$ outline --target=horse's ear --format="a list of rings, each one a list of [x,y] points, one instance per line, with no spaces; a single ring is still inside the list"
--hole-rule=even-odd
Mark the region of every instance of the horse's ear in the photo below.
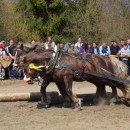
[[[24,48],[24,47],[22,42],[21,47],[20,49],[23,50]]]
[[[17,49],[19,49],[23,50],[24,46],[23,47],[23,43],[21,43],[17,45]]]

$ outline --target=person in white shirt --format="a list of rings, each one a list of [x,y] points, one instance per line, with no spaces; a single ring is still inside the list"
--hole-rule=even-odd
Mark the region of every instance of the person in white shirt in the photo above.
[[[52,49],[56,52],[57,51],[57,47],[55,43],[52,38],[52,36],[48,36],[47,41],[48,42],[44,43],[46,49]]]
[[[80,52],[80,50],[82,46],[83,45],[82,40],[81,38],[78,38],[78,42],[76,43],[75,44],[75,48],[77,52]]]
[[[129,49],[127,44],[124,44],[124,47],[118,52],[123,56],[125,57],[120,59],[123,61],[127,66],[128,64],[128,55],[130,55],[130,49]]]
[[[101,46],[99,48],[99,54],[102,56],[106,56],[110,55],[110,48],[107,44],[107,42],[103,42]]]

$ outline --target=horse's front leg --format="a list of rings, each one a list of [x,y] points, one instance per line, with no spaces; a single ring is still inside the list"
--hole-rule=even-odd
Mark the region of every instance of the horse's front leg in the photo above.
[[[63,108],[67,108],[71,106],[71,102],[70,98],[67,94],[67,93],[64,82],[55,82],[61,94],[64,99],[64,101]]]
[[[38,103],[38,108],[48,108],[50,105],[51,101],[51,97],[50,96],[46,94],[46,89],[50,82],[48,78],[45,78],[41,86],[41,87],[40,91],[42,95],[41,99],[41,103]]]
[[[77,98],[77,96],[73,94],[72,89],[73,76],[71,75],[65,75],[64,77],[64,81],[66,89],[66,91],[68,95],[72,101],[74,105],[73,106],[74,109],[77,110],[81,110],[81,100]]]

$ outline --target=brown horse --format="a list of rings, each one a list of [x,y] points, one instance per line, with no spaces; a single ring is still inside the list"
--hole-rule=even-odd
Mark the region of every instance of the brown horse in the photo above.
[[[16,60],[18,63],[19,61],[22,66],[26,67],[31,63],[33,63],[38,66],[43,66],[42,73],[42,74],[46,74],[44,76],[44,81],[41,87],[41,92],[43,96],[42,101],[45,101],[44,102],[43,106],[48,107],[49,103],[46,96],[46,88],[49,84],[51,82],[55,82],[57,85],[61,93],[65,100],[66,101],[71,100],[74,104],[74,108],[79,109],[80,109],[81,105],[80,101],[77,98],[72,92],[72,81],[88,81],[96,85],[98,89],[99,88],[102,87],[106,88],[103,86],[108,85],[112,87],[113,93],[116,98],[117,94],[116,88],[119,88],[123,93],[125,97],[127,93],[126,89],[128,86],[122,79],[126,78],[127,74],[126,75],[127,68],[123,63],[117,60],[112,60],[109,58],[105,58],[98,55],[86,55],[85,58],[81,58],[81,56],[74,56],[64,52],[60,54],[58,54],[58,58],[52,58],[53,52],[52,50],[46,50],[40,47],[40,49],[38,48],[33,49],[27,54],[22,57],[21,60],[19,59],[24,50],[19,49],[17,51]],[[52,62],[52,64],[49,64],[49,69],[46,70],[47,67],[48,69],[48,63]],[[121,65],[118,64],[120,63]]]

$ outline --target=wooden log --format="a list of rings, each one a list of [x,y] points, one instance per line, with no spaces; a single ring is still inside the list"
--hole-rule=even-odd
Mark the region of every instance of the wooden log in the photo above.
[[[21,101],[40,101],[41,99],[41,93],[39,92],[33,92],[29,93],[14,93],[0,94],[0,102],[6,102]],[[52,103],[57,104],[57,103],[61,103],[63,102],[63,98],[60,96],[59,96],[58,92],[46,92],[48,93],[46,94],[51,96],[51,99]],[[84,98],[89,97],[90,93],[89,96],[87,93],[87,95],[85,94],[81,94],[83,95],[78,95],[79,98]],[[96,95],[95,94],[91,94],[91,96],[93,97],[92,95]]]
[[[0,102],[8,102],[23,101],[39,101],[41,100],[41,96],[42,96],[40,92],[32,92],[30,93],[14,93],[0,94]],[[58,92],[52,91],[54,92],[47,92],[47,96],[48,94],[51,98],[51,103],[54,104],[58,104],[63,103],[63,99],[62,96],[59,95]],[[93,97],[94,99],[96,95],[94,94],[81,94],[76,96],[79,96],[77,97],[83,100],[83,102],[85,102],[93,99]]]
[[[7,102],[22,101],[40,101],[41,99],[41,93],[39,92],[32,92],[30,93],[12,93],[4,94],[0,94],[0,102]],[[58,92],[47,92],[47,95],[50,95],[52,104],[56,104],[64,102],[62,101],[64,100],[60,97],[59,96]]]

